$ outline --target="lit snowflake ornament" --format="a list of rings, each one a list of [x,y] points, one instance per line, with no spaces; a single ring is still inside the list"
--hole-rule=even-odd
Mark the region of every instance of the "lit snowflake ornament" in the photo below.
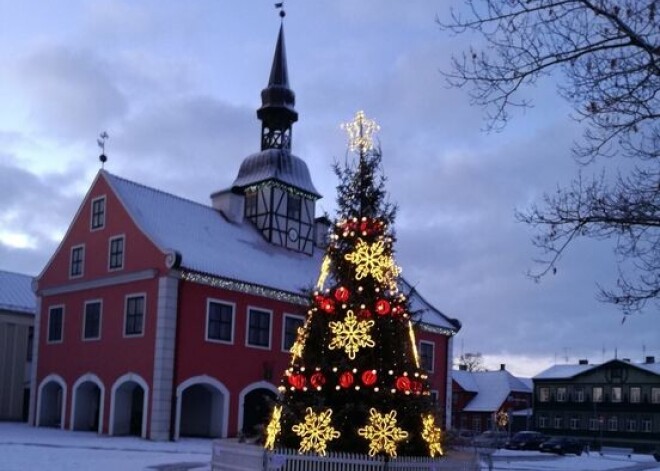
[[[422,417],[422,438],[428,443],[429,453],[431,457],[442,456],[443,452],[441,445],[441,429],[435,426],[435,420],[433,415],[430,414]]]
[[[393,258],[385,253],[385,245],[383,241],[377,241],[370,244],[359,238],[354,251],[344,256],[345,259],[355,265],[356,269],[356,279],[360,280],[370,274],[376,281],[381,283],[390,282],[399,273],[399,269],[394,262]]]
[[[382,414],[372,407],[370,411],[369,423],[363,428],[358,429],[358,434],[370,441],[369,448],[369,455],[373,456],[382,451],[393,457],[397,456],[396,449],[397,443],[408,438],[408,432],[397,426],[396,411],[393,410],[386,414]]]
[[[331,350],[343,348],[351,360],[355,359],[357,351],[361,348],[369,347],[370,348],[375,346],[375,342],[373,341],[369,332],[371,328],[374,324],[374,320],[357,320],[352,310],[348,310],[344,321],[330,322],[329,326],[332,332],[335,336],[332,340],[328,347]]]
[[[275,442],[277,437],[281,431],[281,427],[280,422],[282,410],[282,406],[275,406],[269,423],[266,430],[266,440],[264,444],[264,447],[269,450],[274,450]]]
[[[332,409],[328,409],[318,414],[314,413],[309,406],[306,410],[305,422],[293,426],[292,431],[302,439],[299,449],[300,454],[311,450],[321,455],[326,455],[326,450],[327,442],[335,439],[340,436],[340,432],[335,429],[331,426]]]

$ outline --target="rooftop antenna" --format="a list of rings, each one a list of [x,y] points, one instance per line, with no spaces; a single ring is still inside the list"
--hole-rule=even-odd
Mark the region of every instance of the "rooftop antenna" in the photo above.
[[[279,10],[279,16],[283,19],[286,15],[286,13],[284,9],[284,2],[277,2],[279,3],[275,3],[275,8]]]
[[[97,140],[98,147],[101,148],[101,153],[99,156],[99,161],[100,161],[102,165],[102,170],[104,167],[104,165],[107,160],[107,156],[105,154],[105,146],[106,140],[110,138],[109,137],[108,132],[104,131],[99,135],[99,137]]]

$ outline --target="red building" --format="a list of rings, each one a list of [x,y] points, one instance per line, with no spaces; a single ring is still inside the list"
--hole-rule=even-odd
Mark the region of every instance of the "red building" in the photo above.
[[[294,92],[289,88],[283,34],[280,29],[270,79],[257,114],[262,123],[261,150],[245,159],[231,188],[211,194],[211,205],[204,205],[123,179],[104,170],[99,171],[56,252],[36,280],[38,305],[34,339],[38,346],[32,378],[30,421],[37,426],[52,426],[75,430],[92,430],[111,435],[133,434],[158,440],[190,436],[226,437],[254,433],[268,413],[268,399],[276,396],[280,375],[289,362],[288,350],[305,315],[307,298],[301,293],[315,284],[320,268],[329,221],[315,216],[315,202],[319,197],[304,161],[291,153],[291,128],[297,117]],[[411,292],[412,310],[423,310],[419,332],[420,349],[441,409],[448,410],[452,336],[460,329],[460,322],[446,317],[406,285],[403,289]]]
[[[477,433],[488,430],[500,429],[509,430],[509,422],[518,418],[519,428],[527,428],[525,417],[531,418],[532,394],[532,389],[526,381],[514,376],[506,370],[505,365],[501,365],[500,370],[496,371],[476,371],[456,370],[452,371],[453,382],[452,389],[452,428],[462,430],[471,430]]]

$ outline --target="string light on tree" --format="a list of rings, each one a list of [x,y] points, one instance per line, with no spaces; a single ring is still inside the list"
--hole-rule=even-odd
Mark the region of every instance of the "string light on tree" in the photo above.
[[[274,407],[272,415],[269,423],[266,430],[266,440],[264,446],[266,449],[273,450],[275,446],[275,442],[277,437],[281,431],[281,427],[280,423],[282,410],[282,406],[278,405]]]
[[[431,414],[422,416],[422,438],[427,442],[429,449],[429,454],[431,457],[442,456],[443,452],[441,444],[441,429],[435,425],[435,417]]]

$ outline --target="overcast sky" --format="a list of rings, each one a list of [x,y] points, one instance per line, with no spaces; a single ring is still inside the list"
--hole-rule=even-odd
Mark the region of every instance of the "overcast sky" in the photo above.
[[[380,140],[391,199],[399,204],[397,258],[405,276],[435,306],[464,325],[455,342],[455,352],[482,352],[490,369],[504,362],[513,373],[532,376],[552,364],[586,358],[595,363],[617,356],[641,361],[644,353],[660,358],[660,314],[652,308],[621,323],[622,313],[595,300],[597,285],[613,286],[617,265],[609,242],[581,242],[570,248],[556,275],[534,284],[526,275],[540,255],[530,244],[531,229],[514,221],[514,209],[523,209],[557,186],[567,184],[578,168],[570,156],[570,145],[582,132],[549,80],[528,91],[536,107],[516,116],[503,133],[485,134],[482,109],[471,107],[465,91],[447,88],[438,70],[446,69],[450,56],[468,45],[468,37],[453,38],[438,29],[434,17],[448,15],[449,1],[341,0],[288,0],[285,27],[290,81],[296,95],[300,121],[294,126],[293,150],[308,163],[315,185],[324,196],[318,209],[334,213],[335,178],[330,165],[346,155],[346,139],[339,126],[361,108],[381,124]],[[109,132],[107,170],[118,175],[206,204],[210,193],[230,186],[244,157],[259,149],[260,125],[254,112],[260,104],[260,90],[266,85],[279,24],[272,1],[164,0],[23,0],[19,2],[0,1],[0,269],[37,275],[57,246],[99,167],[96,137],[102,130]]]

